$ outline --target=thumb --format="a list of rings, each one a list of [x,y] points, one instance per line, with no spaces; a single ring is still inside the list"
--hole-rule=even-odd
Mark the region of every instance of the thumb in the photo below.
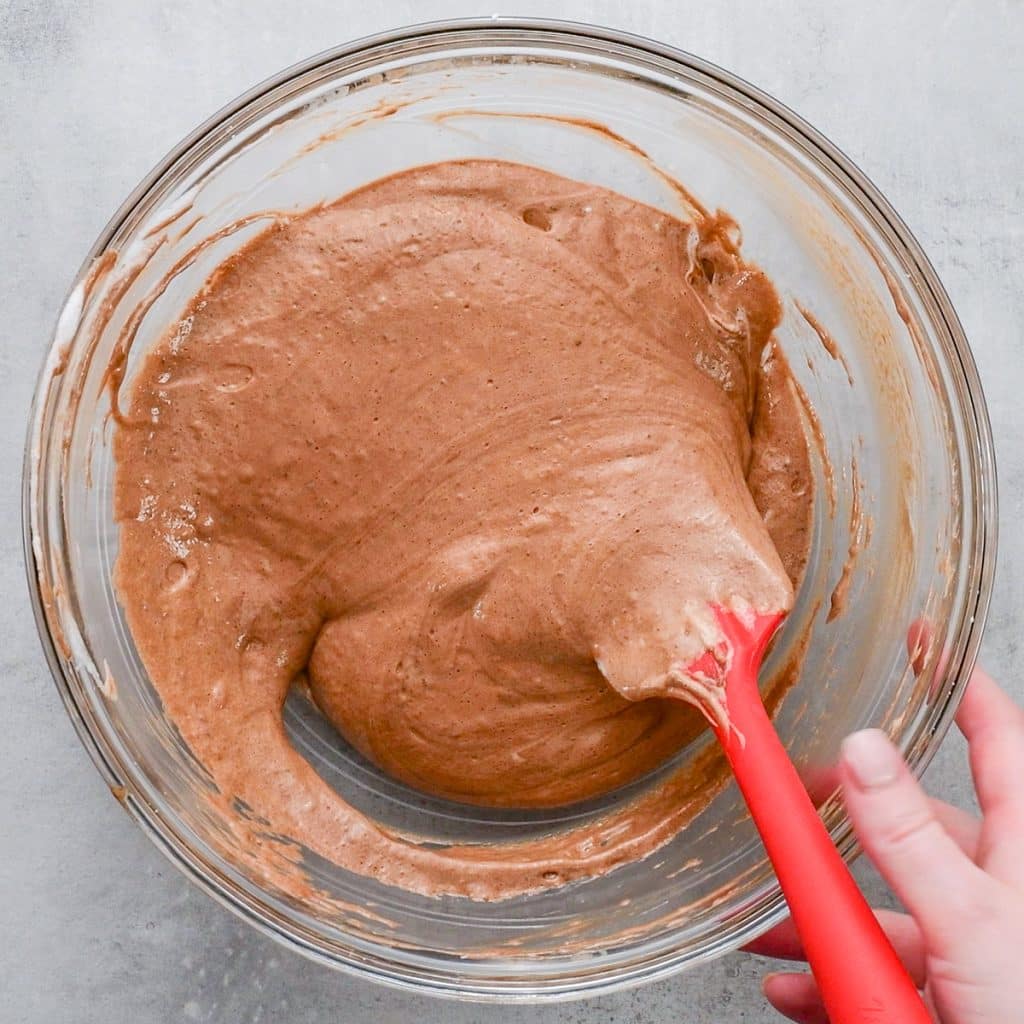
[[[955,942],[958,930],[977,904],[986,877],[941,825],[931,803],[899,753],[881,730],[866,730],[852,735],[843,743],[840,772],[845,804],[858,838],[884,878],[920,926],[926,941],[941,948]]]

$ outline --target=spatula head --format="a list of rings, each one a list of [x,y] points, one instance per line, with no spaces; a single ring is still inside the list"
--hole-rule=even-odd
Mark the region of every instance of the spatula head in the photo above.
[[[688,665],[678,695],[695,704],[705,715],[723,743],[733,731],[729,706],[732,699],[760,699],[757,689],[757,676],[765,650],[783,618],[785,613],[759,613],[752,610],[738,611],[715,605],[712,609],[724,637],[714,648],[706,651]]]

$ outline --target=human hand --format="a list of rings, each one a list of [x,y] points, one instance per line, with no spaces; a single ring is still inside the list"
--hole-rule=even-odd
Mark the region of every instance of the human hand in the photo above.
[[[839,771],[846,807],[861,844],[910,914],[879,910],[876,914],[939,1024],[1007,1024],[1024,1021],[1024,712],[981,670],[974,672],[956,719],[969,744],[971,769],[984,820],[926,796],[885,734],[873,729],[852,735],[843,745]],[[799,1024],[829,1024],[812,976],[805,973],[775,973],[764,978],[764,992],[771,1005]],[[785,959],[803,959],[799,938],[788,920],[747,947],[748,951]]]

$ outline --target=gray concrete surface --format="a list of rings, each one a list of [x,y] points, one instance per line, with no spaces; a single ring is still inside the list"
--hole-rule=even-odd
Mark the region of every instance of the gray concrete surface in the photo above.
[[[27,407],[57,306],[85,250],[127,192],[180,136],[250,84],[323,47],[406,22],[490,12],[467,0],[408,2],[217,0],[0,0],[0,203],[4,240],[0,253],[0,624],[0,665],[6,702],[0,721],[0,1020],[11,1022],[289,1021],[400,1022],[442,1018],[455,1024],[744,1021],[776,1020],[758,993],[764,962],[738,955],[658,985],[585,1003],[543,1008],[440,1005],[325,971],[275,946],[210,901],[169,866],[111,798],[73,734],[40,653],[23,580],[19,518],[20,466]],[[1019,427],[1024,370],[1019,334],[1024,324],[1024,140],[1019,121],[1024,85],[1024,5],[1018,0],[820,3],[810,0],[742,4],[522,0],[504,13],[559,16],[622,27],[689,49],[759,84],[816,124],[860,164],[902,213],[939,269],[972,339],[989,399],[1000,461],[1003,533],[997,593],[985,644],[985,662],[1024,700],[1024,682],[1017,673],[1024,579],[1024,451]],[[961,740],[952,736],[928,775],[932,790],[965,806],[972,800]],[[885,894],[863,865],[858,869],[876,899]]]

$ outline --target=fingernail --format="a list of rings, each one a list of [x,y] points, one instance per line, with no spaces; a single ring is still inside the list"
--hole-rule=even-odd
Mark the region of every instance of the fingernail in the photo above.
[[[891,784],[898,778],[902,764],[902,757],[883,731],[875,729],[858,731],[846,738],[842,745],[842,757],[855,783],[862,789],[872,789],[884,787]]]

